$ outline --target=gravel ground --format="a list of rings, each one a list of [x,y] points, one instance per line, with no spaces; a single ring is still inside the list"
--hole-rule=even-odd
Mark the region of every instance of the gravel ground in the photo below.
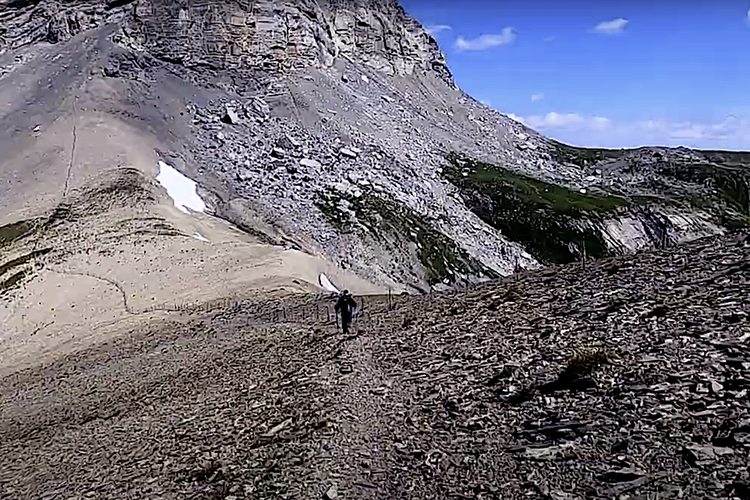
[[[352,338],[336,332],[330,297],[301,296],[259,304],[243,303],[195,313],[148,330],[138,330],[105,345],[0,380],[0,497],[5,498],[555,498],[748,498],[750,356],[747,349],[750,234],[740,233],[634,257],[536,271],[462,291],[420,298],[398,297],[367,297]]]

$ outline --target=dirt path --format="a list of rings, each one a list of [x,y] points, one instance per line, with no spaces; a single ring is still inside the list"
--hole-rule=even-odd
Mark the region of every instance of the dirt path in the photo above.
[[[292,468],[278,472],[298,476],[297,493],[316,496],[318,484],[337,483],[342,472],[356,466],[356,455],[336,453],[355,436],[362,443],[358,449],[365,454],[381,449],[371,460],[382,470],[384,459],[376,455],[389,453],[386,441],[374,448],[366,443],[376,437],[379,409],[361,405],[383,380],[362,338],[345,339],[335,332],[335,325],[313,322],[306,329],[294,324],[265,325],[261,322],[274,317],[274,308],[261,306],[258,311],[233,311],[228,322],[226,311],[201,319],[185,319],[144,335],[140,331],[48,366],[3,379],[2,433],[4,457],[2,485],[6,492],[20,498],[33,498],[60,488],[64,491],[96,491],[96,496],[111,497],[130,488],[166,498],[184,498],[187,494],[212,492],[216,487],[216,464],[236,464],[221,473],[220,484],[241,471],[244,478],[255,477],[255,482],[240,484],[241,492],[271,493],[278,459],[291,460]],[[286,300],[287,311],[309,307],[310,300],[292,304]],[[367,491],[373,477],[361,477]],[[34,463],[34,475],[28,476],[29,464]],[[24,485],[13,485],[22,476]]]

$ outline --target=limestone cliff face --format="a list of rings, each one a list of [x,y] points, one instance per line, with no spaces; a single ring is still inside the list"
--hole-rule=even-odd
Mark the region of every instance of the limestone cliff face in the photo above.
[[[141,0],[135,4],[134,21],[131,25],[133,38],[155,55],[187,64],[206,64],[218,67],[248,67],[283,68],[305,66],[331,66],[337,58],[352,58],[390,75],[409,75],[422,71],[436,71],[447,83],[452,81],[442,54],[433,38],[393,0],[285,0],[229,1]]]
[[[0,5],[0,52],[40,41],[55,43],[65,41],[82,32],[109,22],[122,22],[126,32],[136,44],[158,56],[188,65],[208,65],[222,68],[239,67],[287,68],[313,65],[323,67],[332,65],[337,58],[350,58],[391,75],[410,75],[431,70],[452,86],[452,77],[437,43],[416,20],[407,15],[395,0],[194,0],[44,0],[1,0]]]

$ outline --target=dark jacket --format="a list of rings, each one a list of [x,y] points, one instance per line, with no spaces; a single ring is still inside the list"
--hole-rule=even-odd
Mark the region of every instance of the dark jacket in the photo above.
[[[335,306],[335,310],[337,313],[341,310],[342,316],[350,317],[355,309],[358,307],[356,303],[351,295],[343,295],[339,297],[339,298]]]

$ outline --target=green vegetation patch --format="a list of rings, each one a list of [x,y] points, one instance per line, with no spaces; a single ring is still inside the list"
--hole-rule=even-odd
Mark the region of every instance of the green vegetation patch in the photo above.
[[[750,227],[750,216],[743,214],[738,213],[730,210],[727,210],[720,214],[719,220],[721,225],[730,230],[735,230]]]
[[[76,217],[73,209],[71,205],[66,203],[60,203],[51,213],[45,222],[42,230],[46,230],[65,222],[69,222],[75,220]]]
[[[115,208],[138,207],[156,202],[156,196],[148,180],[143,173],[134,168],[121,167],[104,173],[88,188],[80,191],[77,195],[76,212],[85,215],[104,213]]]
[[[0,226],[0,247],[8,245],[23,238],[33,231],[38,227],[39,221],[35,220],[23,220],[8,225]]]
[[[36,258],[51,252],[51,247],[46,249],[38,250],[11,260],[5,263],[0,265],[0,295],[19,287],[23,280],[32,274],[33,270],[27,267],[19,270],[17,268],[24,266]],[[8,276],[3,280],[3,276]]]
[[[315,204],[322,212],[330,224],[342,232],[366,231],[386,248],[390,246],[396,247],[406,240],[417,244],[419,260],[426,270],[427,280],[430,285],[446,282],[453,284],[457,282],[460,274],[464,275],[492,278],[500,276],[469,255],[447,236],[406,206],[396,201],[387,200],[368,190],[362,191],[360,196],[332,189],[328,189],[318,194]]]
[[[588,349],[577,353],[569,359],[563,371],[559,377],[562,380],[570,380],[585,376],[589,376],[598,368],[614,360],[619,360],[620,356],[616,353],[605,349],[598,348],[594,349]]]
[[[723,165],[711,163],[695,163],[693,164],[665,164],[661,166],[659,173],[666,177],[685,182],[696,184],[716,191],[715,196],[699,201],[703,205],[711,205],[718,203],[741,214],[750,215],[750,207],[749,203],[750,197],[748,190],[750,172],[747,167]]]
[[[617,211],[630,205],[627,199],[616,196],[585,194],[496,166],[471,159],[462,158],[455,154],[448,154],[449,166],[444,172],[447,179],[458,187],[468,207],[485,222],[499,230],[508,238],[523,245],[538,260],[547,264],[572,262],[578,260],[584,246],[587,255],[596,258],[608,256],[608,248],[600,231],[591,227],[591,223],[612,216]]]
[[[0,281],[0,295],[18,288],[21,283],[25,278],[31,274],[31,269],[23,269],[4,280]]]
[[[738,166],[746,168],[750,163],[750,152],[742,151],[729,151],[703,150],[699,152],[709,161],[723,164],[727,166]]]
[[[322,212],[326,220],[341,233],[352,233],[356,227],[356,223],[353,219],[353,212],[349,212],[354,197],[348,194],[342,193],[334,189],[329,189],[317,193],[314,203],[318,209]]]

